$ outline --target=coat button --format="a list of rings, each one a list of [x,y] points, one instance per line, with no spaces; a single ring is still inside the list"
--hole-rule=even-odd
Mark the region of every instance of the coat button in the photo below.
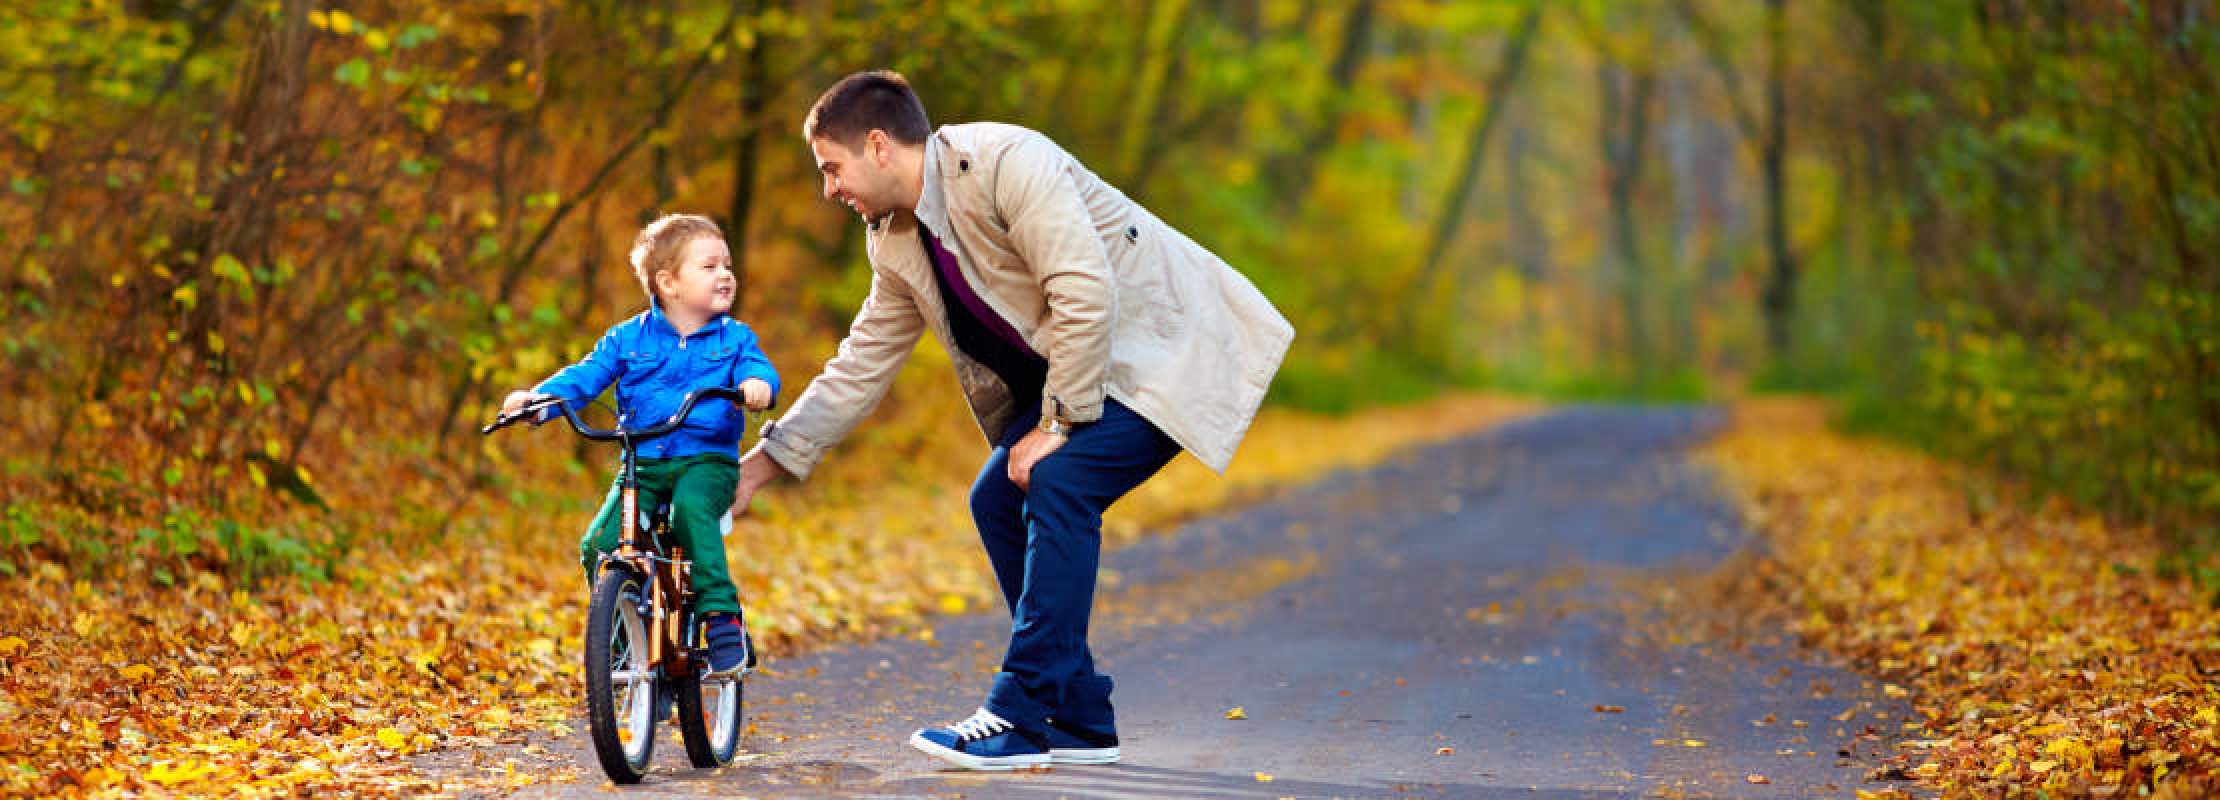
[[[969,167],[969,163],[967,159],[959,161],[959,171],[968,171]]]

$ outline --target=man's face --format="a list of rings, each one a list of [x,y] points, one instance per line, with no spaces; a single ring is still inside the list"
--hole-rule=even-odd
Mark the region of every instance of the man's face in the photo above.
[[[813,137],[810,144],[823,180],[823,194],[827,199],[844,204],[866,219],[875,219],[894,209],[897,201],[897,184],[891,162],[891,142],[882,131],[875,130],[855,142],[861,146],[854,148],[828,137]]]

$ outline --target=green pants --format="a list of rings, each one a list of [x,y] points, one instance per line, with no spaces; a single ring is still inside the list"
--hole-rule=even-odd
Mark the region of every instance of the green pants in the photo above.
[[[691,581],[697,613],[740,612],[736,590],[730,579],[720,529],[721,519],[733,503],[738,477],[737,459],[730,455],[709,453],[668,459],[640,458],[637,463],[637,505],[646,512],[668,501],[671,505],[672,541],[685,548],[687,558],[692,562]],[[581,543],[581,561],[591,581],[600,554],[614,551],[622,534],[622,495],[621,474]]]

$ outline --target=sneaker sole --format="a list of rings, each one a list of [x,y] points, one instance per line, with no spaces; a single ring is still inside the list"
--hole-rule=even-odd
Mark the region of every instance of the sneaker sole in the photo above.
[[[1119,763],[1120,753],[1118,746],[1107,748],[1059,748],[1051,749],[1050,754],[1051,763],[1062,765],[1103,765]]]
[[[985,757],[972,755],[939,745],[917,734],[913,734],[908,741],[911,746],[925,753],[964,768],[979,771],[1002,771],[1049,766],[1053,763],[1048,753],[994,757]]]

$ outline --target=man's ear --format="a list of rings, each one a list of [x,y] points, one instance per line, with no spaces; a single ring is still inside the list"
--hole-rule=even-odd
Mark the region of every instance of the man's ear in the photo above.
[[[892,145],[890,136],[882,129],[873,128],[866,134],[865,148],[870,157],[883,169],[891,163]]]

